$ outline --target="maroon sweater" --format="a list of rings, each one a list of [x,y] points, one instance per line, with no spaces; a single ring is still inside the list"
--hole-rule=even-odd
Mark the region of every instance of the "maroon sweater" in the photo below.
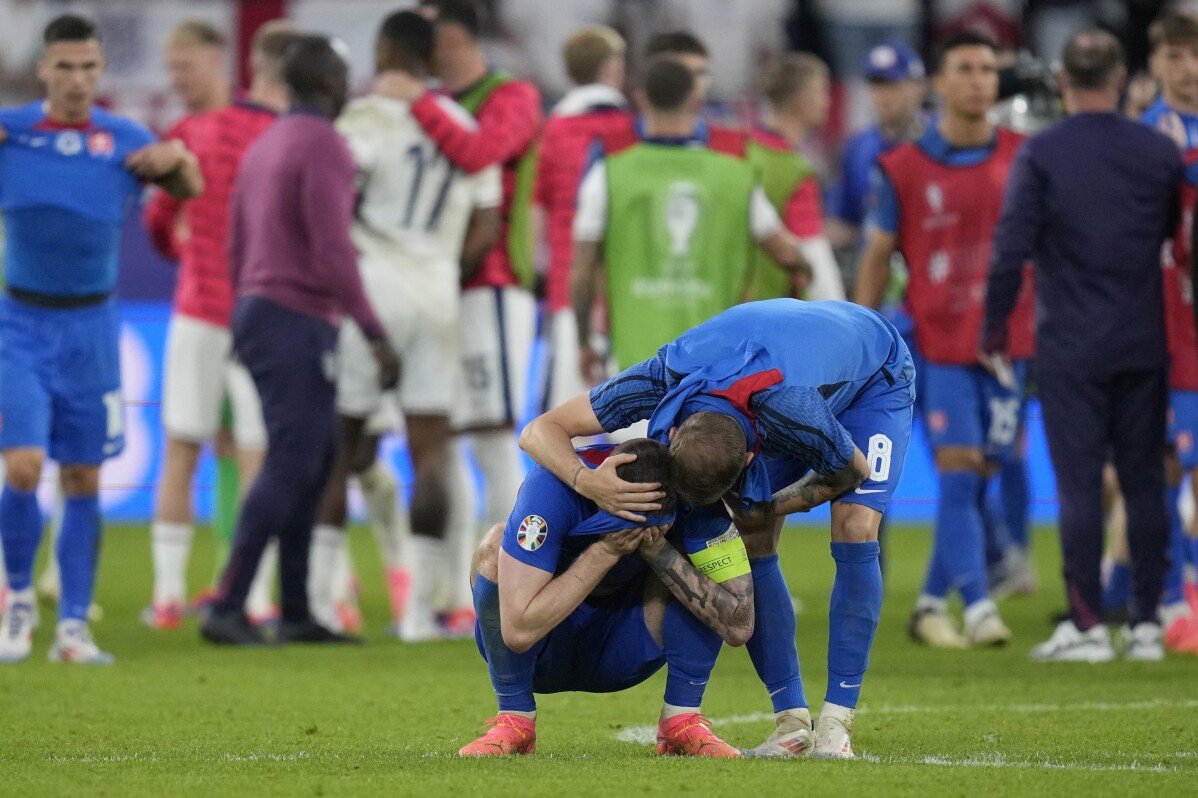
[[[351,317],[371,341],[383,337],[383,330],[363,290],[350,230],[355,204],[355,165],[347,145],[328,119],[308,112],[293,112],[272,125],[247,151],[237,175],[231,206],[229,257],[231,274],[238,296],[257,296],[338,326],[343,315]]]

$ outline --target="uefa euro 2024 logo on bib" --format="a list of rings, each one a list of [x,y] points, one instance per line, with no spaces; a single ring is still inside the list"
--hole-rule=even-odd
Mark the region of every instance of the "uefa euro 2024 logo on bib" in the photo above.
[[[546,521],[538,515],[529,515],[524,518],[519,527],[516,536],[518,544],[527,551],[533,552],[540,548],[547,536],[548,527]]]

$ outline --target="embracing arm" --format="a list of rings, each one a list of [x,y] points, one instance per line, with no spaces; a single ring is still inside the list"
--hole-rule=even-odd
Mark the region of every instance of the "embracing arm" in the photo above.
[[[527,651],[572,613],[596,587],[622,556],[635,550],[641,539],[643,530],[635,529],[606,535],[587,548],[566,571],[555,577],[551,573],[521,562],[504,551],[500,552],[498,567],[501,631],[505,645],[518,654]]]
[[[869,468],[864,454],[854,447],[853,458],[849,465],[832,475],[826,476],[811,472],[797,482],[775,493],[773,497],[773,511],[775,515],[786,515],[796,512],[806,512],[843,494],[860,486],[869,474]]]
[[[718,633],[725,642],[733,646],[743,645],[752,637],[754,629],[754,595],[752,574],[746,573],[718,583],[700,571],[672,545],[663,539],[655,543],[643,542],[639,552],[661,581],[684,607],[706,625]],[[740,552],[744,551],[742,542]]]

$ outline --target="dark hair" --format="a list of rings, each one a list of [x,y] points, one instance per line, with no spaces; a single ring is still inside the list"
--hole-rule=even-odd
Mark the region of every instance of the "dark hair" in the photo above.
[[[699,412],[687,418],[675,433],[669,449],[674,460],[675,487],[681,497],[697,507],[717,501],[734,486],[743,469],[746,450],[745,434],[738,422],[729,416],[713,412]]]
[[[709,52],[702,40],[689,31],[679,30],[659,33],[652,36],[645,46],[644,57],[650,59],[662,55],[697,55],[708,58]]]
[[[987,36],[974,30],[962,30],[947,37],[938,43],[933,54],[933,74],[942,72],[947,55],[955,49],[966,47],[985,47],[995,52],[997,48],[995,42]]]
[[[288,47],[284,56],[283,79],[292,94],[295,101],[301,104],[324,105],[330,100],[343,102],[348,92],[348,65],[338,53],[328,37],[311,34],[299,34]]]
[[[462,26],[472,37],[477,38],[481,35],[488,21],[485,9],[475,0],[421,0],[420,6],[435,11],[435,23],[453,23]]]
[[[1123,48],[1115,37],[1106,31],[1095,29],[1087,29],[1074,34],[1067,42],[1062,52],[1061,63],[1068,85],[1072,88],[1082,90],[1100,90],[1111,86],[1124,63]]]
[[[686,66],[669,57],[660,57],[651,62],[643,77],[641,84],[646,98],[652,109],[664,112],[674,111],[682,108],[693,94],[696,82],[694,75]]]
[[[1148,28],[1148,37],[1153,51],[1163,45],[1189,45],[1198,44],[1198,15],[1177,11],[1172,11],[1163,15],[1151,23]]]
[[[82,42],[91,40],[102,41],[98,26],[92,21],[76,14],[65,14],[57,17],[49,22],[43,31],[43,44],[47,47],[57,42]]]
[[[398,11],[385,18],[379,30],[378,37],[379,41],[384,43],[391,56],[398,61],[397,65],[412,71],[425,72],[432,61],[434,46],[434,36],[433,23],[418,13],[411,11]]]
[[[647,438],[638,438],[620,444],[613,450],[613,454],[634,454],[638,457],[634,462],[622,464],[616,468],[617,476],[626,481],[636,483],[659,483],[666,496],[658,502],[662,508],[661,512],[673,512],[677,503],[677,496],[674,490],[673,461],[668,446]]]

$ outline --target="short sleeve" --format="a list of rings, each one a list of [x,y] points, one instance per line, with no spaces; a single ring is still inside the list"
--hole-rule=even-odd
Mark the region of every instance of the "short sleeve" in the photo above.
[[[783,226],[782,220],[766,196],[761,186],[757,185],[753,190],[751,197],[750,212],[750,227],[754,240],[758,242],[765,241],[779,231]]]
[[[693,554],[707,548],[709,542],[716,540],[729,531],[733,524],[722,503],[714,503],[702,507],[690,509],[678,519],[676,528],[687,554]]]
[[[582,499],[548,471],[539,467],[529,473],[521,486],[514,507],[505,528],[501,547],[508,555],[525,564],[552,573],[556,573],[563,542],[567,535],[582,519]]]
[[[870,181],[871,185],[870,198],[868,204],[867,221],[870,227],[891,234],[897,234],[899,227],[899,205],[898,198],[892,183],[881,167],[875,166],[871,173]]]
[[[608,218],[608,197],[605,164],[600,160],[592,166],[586,174],[579,188],[576,213],[573,228],[575,241],[596,242],[602,241],[605,236]]]
[[[474,208],[492,208],[499,207],[502,202],[502,173],[498,164],[485,168],[471,177],[474,191]]]
[[[762,448],[770,454],[794,457],[822,476],[831,476],[841,471],[852,462],[855,446],[850,434],[840,422],[816,388],[791,386],[764,391],[761,399],[754,403],[759,427],[763,437]]]
[[[668,391],[665,363],[659,355],[633,366],[592,389],[589,395],[592,408],[605,432],[613,432],[649,418]]]

